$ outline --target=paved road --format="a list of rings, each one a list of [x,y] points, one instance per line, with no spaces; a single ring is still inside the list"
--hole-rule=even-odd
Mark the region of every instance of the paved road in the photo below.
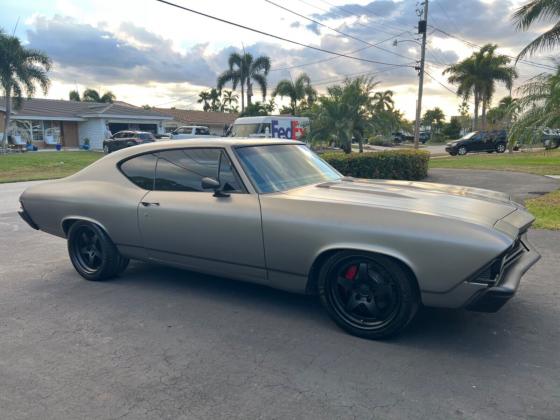
[[[282,418],[479,419],[505,419],[522,418],[557,419],[560,411],[560,293],[557,285],[560,277],[559,233],[532,230],[529,235],[544,257],[525,277],[517,297],[496,314],[424,309],[402,337],[384,342],[365,341],[343,333],[328,319],[314,298],[293,295],[260,287],[143,263],[134,263],[123,276],[111,282],[99,283],[82,281],[69,264],[64,241],[30,229],[11,212],[16,206],[14,185],[0,187],[0,327],[0,417],[7,419],[116,419]]]

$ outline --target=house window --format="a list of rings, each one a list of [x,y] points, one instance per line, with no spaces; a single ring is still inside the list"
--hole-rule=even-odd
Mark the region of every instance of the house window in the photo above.
[[[31,121],[32,129],[32,140],[35,141],[43,141],[44,139],[44,134],[43,121]]]

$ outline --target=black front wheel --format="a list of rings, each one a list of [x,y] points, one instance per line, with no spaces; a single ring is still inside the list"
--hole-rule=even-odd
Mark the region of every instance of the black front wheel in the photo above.
[[[467,154],[467,148],[464,146],[462,146],[458,148],[457,153],[459,156],[463,156]]]
[[[506,145],[503,143],[499,143],[496,147],[496,152],[499,153],[504,153],[506,150]]]
[[[353,335],[371,339],[381,339],[401,332],[415,315],[419,304],[419,298],[413,280],[400,264],[388,257],[356,251],[344,251],[331,256],[320,270],[318,286],[319,294],[322,303],[333,320],[341,327]]]
[[[126,269],[129,260],[121,255],[107,234],[96,224],[84,221],[78,221],[73,224],[68,233],[68,250],[71,261],[77,272],[83,277],[88,280],[97,281],[108,279],[117,275]]]

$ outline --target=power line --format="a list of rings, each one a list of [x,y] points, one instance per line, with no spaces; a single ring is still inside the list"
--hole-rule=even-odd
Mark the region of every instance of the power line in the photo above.
[[[341,75],[339,76],[344,76],[344,78],[340,78],[335,80],[329,80],[333,78],[323,79],[312,83],[313,86],[316,86],[324,84],[330,84],[339,82],[344,81],[349,78],[353,78],[361,76],[365,76],[367,75],[372,76],[389,71],[394,70],[393,68],[386,68],[381,70],[361,72],[349,74]],[[337,75],[332,77],[338,77]]]
[[[348,34],[330,26],[326,25],[319,21],[296,12],[278,4],[270,0],[264,0],[268,3],[283,10],[314,23],[324,27],[341,35],[348,38],[353,39],[380,50],[391,54],[397,56],[411,60],[415,60],[414,58],[405,56],[401,54],[392,51],[371,43],[355,36]]]
[[[314,61],[285,67],[279,68],[274,68],[270,70],[270,72],[277,71],[286,70],[290,70],[296,68],[304,67],[310,65],[318,64],[338,59],[339,57],[332,57],[328,58]],[[375,45],[378,45],[393,39],[409,31],[404,31],[399,34],[395,35],[391,37],[375,43]],[[373,47],[368,45],[352,51],[347,52],[346,54],[353,54]]]
[[[432,80],[436,82],[447,90],[455,95],[457,94],[456,91],[453,90],[438,80],[427,71],[425,69],[425,74],[429,76]]]
[[[338,6],[329,2],[330,1],[324,0],[320,0],[321,2],[330,6],[330,7],[338,9],[344,11],[347,15],[352,16],[356,16],[356,14],[349,9],[342,6]],[[385,18],[384,17],[378,14],[368,7],[366,6],[361,6],[368,11],[373,15],[381,18]],[[385,22],[384,25],[394,30],[400,31],[403,28],[399,28],[393,25],[389,24]]]
[[[303,47],[329,54],[375,64],[388,65],[399,67],[411,67],[413,66],[402,64],[388,63],[349,55],[332,51],[306,44],[276,35],[237,23],[211,15],[164,0],[154,0],[157,2],[181,9],[207,18],[231,25],[263,35],[286,42]]]
[[[430,25],[433,29],[447,36],[458,40],[474,48],[481,48],[481,46],[452,34],[441,29]],[[544,69],[553,70],[557,70],[554,66],[523,59],[522,58],[519,62],[537,67]],[[505,54],[503,54],[507,57],[511,59],[517,59],[517,57],[512,56]]]
[[[354,22],[354,23],[365,28],[370,28],[370,30],[373,25],[377,31],[390,35],[394,34],[383,29],[379,29],[380,24],[375,24],[371,22],[368,24],[364,24],[358,21]],[[318,6],[312,4],[304,0],[297,0],[300,2],[321,11],[325,13],[334,13],[329,9],[325,9]],[[342,18],[345,18],[345,16],[340,14],[341,13],[336,13],[335,15]],[[354,14],[349,14],[351,15],[346,14],[347,17],[354,17]],[[333,8],[340,8],[339,6],[329,5]],[[405,31],[410,33],[410,30]]]

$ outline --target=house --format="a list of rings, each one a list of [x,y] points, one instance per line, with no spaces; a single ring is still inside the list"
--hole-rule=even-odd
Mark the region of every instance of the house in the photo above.
[[[32,98],[23,101],[21,109],[12,109],[10,128],[10,134],[12,138],[17,137],[18,141],[31,142],[41,148],[53,146],[59,142],[64,147],[79,147],[88,139],[92,150],[101,149],[107,125],[112,133],[123,130],[136,130],[149,131],[155,134],[164,133],[164,123],[174,118],[163,113],[145,109],[122,102],[108,103],[82,102],[74,101]],[[5,111],[3,98],[0,98],[0,132],[3,132]]]
[[[240,116],[236,113],[232,113],[190,110],[171,108],[154,108],[154,110],[164,115],[171,116],[174,118],[170,121],[168,120],[164,122],[164,129],[166,133],[171,132],[181,126],[190,125],[198,125],[208,127],[211,133],[215,135],[223,135],[225,127],[230,125]]]

